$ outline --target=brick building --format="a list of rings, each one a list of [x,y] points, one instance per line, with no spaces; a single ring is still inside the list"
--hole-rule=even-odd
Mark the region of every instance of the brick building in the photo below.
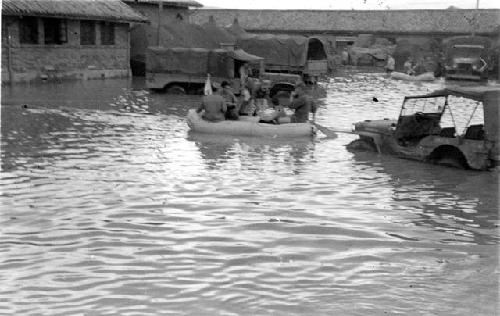
[[[150,24],[137,24],[133,25],[130,33],[131,39],[131,47],[130,51],[132,70],[134,75],[144,76],[145,68],[145,62],[146,48],[149,46],[161,46],[162,38],[160,30],[162,26],[173,23],[190,23],[190,8],[199,8],[203,6],[198,2],[193,0],[121,0],[136,11],[148,18]]]
[[[2,0],[2,83],[70,78],[80,79],[130,76],[130,39],[129,28],[131,23],[145,23],[147,19],[120,1],[92,0]]]

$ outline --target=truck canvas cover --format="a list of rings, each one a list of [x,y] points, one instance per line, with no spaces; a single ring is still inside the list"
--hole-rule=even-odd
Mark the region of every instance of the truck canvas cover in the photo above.
[[[302,67],[306,64],[308,51],[308,38],[300,36],[274,35],[260,34],[245,34],[238,38],[237,39],[237,46],[248,52],[265,58],[266,64],[270,66],[297,67]]]
[[[204,76],[208,73],[216,77],[231,77],[234,71],[234,59],[248,62],[259,61],[263,58],[247,53],[240,49],[234,51],[222,49],[190,48],[177,48],[149,47],[146,52],[146,72],[154,73],[186,74],[200,76]]]
[[[230,76],[230,69],[228,65],[230,57],[227,51],[220,49],[213,50],[201,48],[173,48],[151,47],[146,50],[146,71],[152,73],[188,74],[191,75],[203,76],[209,73],[214,76],[226,77]]]

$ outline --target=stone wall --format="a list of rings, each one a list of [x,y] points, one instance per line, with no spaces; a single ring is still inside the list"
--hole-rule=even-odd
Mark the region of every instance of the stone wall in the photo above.
[[[129,25],[124,23],[116,24],[115,29],[115,45],[100,45],[100,34],[99,25],[96,26],[96,45],[80,45],[80,22],[76,20],[67,20],[67,43],[59,45],[33,44],[21,44],[19,38],[19,19],[14,17],[3,17],[2,22],[2,82],[9,82],[12,78],[12,82],[72,78],[79,79],[115,77],[128,76],[130,72],[129,53]],[[44,43],[43,24],[39,18],[39,43]],[[10,35],[10,46],[8,39]]]
[[[204,10],[197,10],[191,17],[193,23],[202,24],[208,21],[210,15],[214,17],[218,25],[225,26],[231,24],[236,17],[240,25],[248,31],[257,32],[315,34],[346,34],[375,33],[405,35],[456,35],[469,34],[474,31],[479,35],[492,35],[500,24],[500,10],[496,9],[464,10],[458,9],[446,10],[330,10],[243,10],[208,9]]]

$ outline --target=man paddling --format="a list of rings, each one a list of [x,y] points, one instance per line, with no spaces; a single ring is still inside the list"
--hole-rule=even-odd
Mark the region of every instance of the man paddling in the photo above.
[[[308,122],[309,118],[309,113],[312,112],[314,113],[316,111],[313,108],[312,100],[306,95],[305,88],[305,83],[299,83],[296,87],[294,96],[291,103],[288,107],[295,110],[294,114],[290,117],[292,123],[304,123]]]

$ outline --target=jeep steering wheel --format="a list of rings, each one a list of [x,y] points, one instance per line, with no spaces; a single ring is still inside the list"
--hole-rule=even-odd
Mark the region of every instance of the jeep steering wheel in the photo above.
[[[415,120],[417,123],[421,123],[423,121],[427,119],[427,118],[423,112],[416,112],[414,115]]]

